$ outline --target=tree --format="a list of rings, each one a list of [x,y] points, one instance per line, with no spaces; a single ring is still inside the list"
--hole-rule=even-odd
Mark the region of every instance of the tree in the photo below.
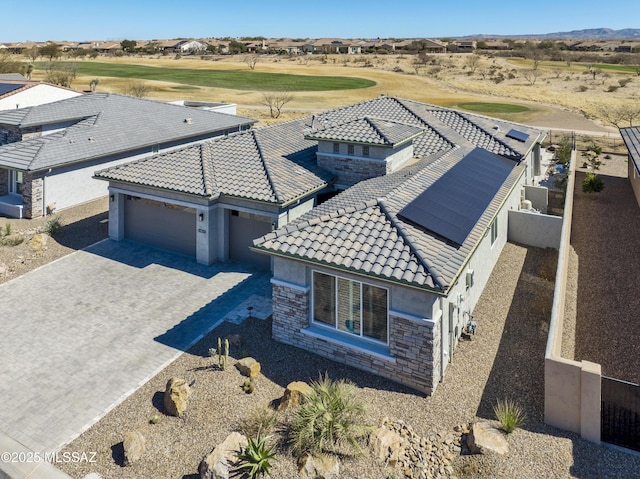
[[[229,52],[232,54],[244,53],[245,52],[247,48],[245,44],[237,41],[235,40],[231,40],[228,46]]]
[[[22,71],[23,65],[20,61],[15,60],[12,56],[9,51],[5,50],[0,50],[0,73],[18,73]]]
[[[536,82],[540,74],[540,71],[536,68],[532,69],[527,69],[523,71],[523,77],[528,81],[530,85],[534,85]]]
[[[474,74],[477,69],[479,65],[481,57],[479,55],[475,54],[471,54],[466,57],[465,61],[465,65],[469,68],[471,73]]]
[[[214,54],[218,53],[218,48],[217,46],[212,44],[208,44],[206,48],[206,51],[212,54]]]
[[[244,57],[244,62],[248,65],[251,70],[254,70],[256,65],[260,59],[260,55],[258,54],[249,54]]]
[[[35,45],[23,51],[25,56],[26,56],[34,62],[38,59],[41,54],[40,52],[40,48]]]
[[[130,53],[134,52],[137,45],[137,42],[134,40],[130,40],[124,39],[126,40],[121,41],[120,45],[125,53]]]
[[[617,128],[621,128],[628,124],[629,127],[633,127],[639,117],[640,119],[640,105],[634,102],[630,102],[617,106],[602,104],[597,107],[597,110],[600,116],[608,123]]]
[[[74,63],[50,62],[45,69],[45,81],[58,85],[69,88],[72,82],[76,78],[77,70],[77,65]]]
[[[283,91],[264,92],[262,96],[262,104],[266,105],[269,109],[271,118],[278,118],[284,105],[289,102],[294,98],[293,94],[287,90],[281,90]]]
[[[151,86],[146,82],[134,80],[129,82],[125,87],[124,92],[125,95],[142,98],[148,95],[151,90]]]
[[[98,84],[99,84],[100,81],[99,78],[95,78],[91,80],[89,84],[91,92],[95,92]]]
[[[50,62],[57,58],[61,55],[61,51],[59,45],[52,43],[48,43],[39,49],[39,54],[49,59]]]

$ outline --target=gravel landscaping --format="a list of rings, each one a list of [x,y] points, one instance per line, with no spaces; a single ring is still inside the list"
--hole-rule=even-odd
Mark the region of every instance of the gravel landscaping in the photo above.
[[[492,408],[497,400],[509,398],[524,407],[527,417],[524,427],[507,436],[510,450],[506,456],[467,455],[465,447],[455,460],[453,473],[457,478],[627,477],[640,466],[640,458],[581,440],[577,435],[560,431],[543,424],[543,379],[544,356],[553,286],[544,273],[555,261],[555,252],[507,244],[474,313],[478,324],[478,334],[471,340],[460,343],[447,370],[445,380],[429,398],[397,384],[316,356],[303,350],[274,342],[270,338],[270,322],[250,318],[240,325],[224,323],[114,409],[62,451],[97,451],[97,463],[65,464],[62,469],[76,479],[95,471],[103,478],[197,478],[198,463],[258,406],[277,403],[288,383],[297,380],[311,381],[326,371],[332,379],[347,378],[357,384],[359,397],[366,403],[368,423],[376,426],[385,416],[393,421],[402,420],[420,436],[445,440],[462,438],[458,426],[480,419],[495,423]],[[245,379],[233,366],[221,371],[216,369],[207,349],[216,346],[217,338],[240,333],[245,343],[231,350],[230,364],[241,356],[249,355],[261,362],[263,374],[257,379],[255,393],[247,394],[240,389]],[[162,403],[162,394],[168,379],[176,375],[194,384],[185,417],[179,419],[166,415]],[[374,458],[343,459],[341,478],[404,478],[404,470],[386,467]],[[123,468],[122,442],[125,432],[138,429],[146,438],[146,452],[139,462]],[[272,478],[298,478],[294,458],[284,440],[279,440]],[[287,414],[279,413],[278,418],[282,425],[287,421]],[[160,419],[156,425],[150,421],[156,414]],[[275,438],[284,438],[277,432]]]
[[[14,246],[0,244],[0,284],[77,250],[90,245],[107,237],[108,233],[108,202],[107,197],[67,209],[55,215],[32,219],[20,219],[8,218],[0,216],[0,229],[4,233],[8,224],[12,232],[12,237],[23,239],[21,243]],[[44,230],[46,223],[57,217],[63,226],[60,231],[51,236],[46,235],[33,238]]]

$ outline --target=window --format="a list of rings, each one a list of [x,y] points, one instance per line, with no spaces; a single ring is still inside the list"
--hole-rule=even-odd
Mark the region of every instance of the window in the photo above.
[[[9,170],[9,183],[8,187],[9,193],[15,194],[22,195],[23,187],[23,172],[14,170]]]
[[[386,343],[388,342],[388,293],[386,289],[340,277],[330,275],[318,272],[313,272],[313,321],[349,334]]]
[[[496,217],[491,225],[491,244],[492,246],[495,242],[498,236],[498,218]]]
[[[340,150],[339,146],[340,147],[339,143],[335,142],[333,144],[333,153],[337,154],[341,151]]]
[[[363,156],[365,157],[369,157],[369,147],[368,145],[364,145],[363,148]]]
[[[0,145],[8,144],[9,140],[9,132],[6,130],[0,130]]]
[[[355,154],[354,151],[354,145],[350,144],[348,146],[348,154],[349,156],[353,156]]]
[[[154,145],[152,148],[152,154],[156,154],[159,153],[159,145]]]

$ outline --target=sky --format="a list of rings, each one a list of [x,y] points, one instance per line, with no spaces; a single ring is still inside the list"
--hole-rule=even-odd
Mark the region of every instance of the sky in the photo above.
[[[117,40],[261,36],[277,38],[408,38],[412,37],[441,38],[480,34],[510,35],[551,33],[592,28],[640,28],[640,2],[636,0],[539,0],[532,2],[517,0],[406,0],[401,2],[362,0],[327,0],[318,2],[273,0],[154,0],[111,0],[104,2],[85,0],[0,0],[0,42],[39,41],[55,40],[60,41]]]

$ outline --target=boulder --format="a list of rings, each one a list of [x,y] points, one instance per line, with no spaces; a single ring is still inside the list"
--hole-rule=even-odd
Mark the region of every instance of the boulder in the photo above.
[[[402,448],[400,435],[396,432],[384,427],[380,427],[371,433],[369,440],[369,445],[373,455],[383,462],[393,467],[397,464]]]
[[[180,378],[174,378],[169,379],[167,383],[164,395],[164,406],[168,414],[179,417],[181,417],[187,408],[187,403],[190,392],[190,389],[186,381]]]
[[[251,357],[240,359],[240,360],[236,362],[235,367],[239,370],[241,374],[250,378],[256,378],[260,373],[261,368],[260,363]]]
[[[145,451],[145,437],[138,431],[130,431],[125,434],[123,442],[124,456],[124,465],[127,466],[131,465],[140,460],[141,457]]]
[[[43,233],[38,233],[33,236],[29,241],[29,245],[33,250],[37,252],[41,252],[45,250],[47,245],[48,235]]]
[[[295,381],[288,384],[278,407],[280,411],[299,406],[304,400],[305,395],[312,391],[312,388],[305,382],[299,381]]]
[[[317,456],[313,456],[309,454],[303,454],[298,460],[298,468],[301,479],[336,479],[339,477],[340,467],[338,459],[336,457],[325,455]]]
[[[485,422],[476,422],[471,425],[469,433],[467,437],[467,444],[472,454],[489,454],[496,453],[500,455],[508,453],[508,445],[503,432],[496,428]]]
[[[235,466],[239,462],[238,456],[248,445],[248,441],[245,436],[237,432],[232,432],[224,441],[213,449],[211,453],[204,458],[201,462],[198,469],[201,479],[228,479]]]

